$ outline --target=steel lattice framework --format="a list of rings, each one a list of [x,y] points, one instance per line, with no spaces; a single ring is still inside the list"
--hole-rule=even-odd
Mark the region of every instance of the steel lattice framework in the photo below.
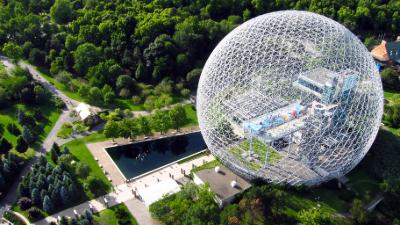
[[[368,151],[378,131],[383,111],[383,93],[381,81],[375,64],[369,52],[356,36],[343,26],[328,18],[314,13],[299,11],[280,11],[259,16],[246,22],[229,33],[216,47],[207,61],[201,75],[197,96],[197,108],[200,127],[204,138],[211,152],[225,164],[240,175],[249,179],[260,178],[277,183],[314,185],[347,173],[356,166]]]

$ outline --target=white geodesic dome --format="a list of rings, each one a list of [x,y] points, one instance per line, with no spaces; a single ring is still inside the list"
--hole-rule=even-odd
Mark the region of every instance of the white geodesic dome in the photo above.
[[[383,94],[381,81],[375,64],[368,51],[358,38],[342,25],[321,15],[302,11],[280,11],[259,16],[244,23],[228,34],[216,47],[205,64],[199,83],[197,98],[197,111],[202,134],[208,147],[214,155],[235,172],[249,179],[260,178],[277,183],[302,184],[311,185],[344,175],[357,165],[367,152],[374,140],[380,125],[383,108]]]

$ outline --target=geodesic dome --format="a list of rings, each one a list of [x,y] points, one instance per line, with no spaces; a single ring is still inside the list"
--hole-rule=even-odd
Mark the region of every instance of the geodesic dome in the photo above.
[[[260,178],[277,183],[302,184],[311,185],[344,175],[357,165],[367,152],[374,140],[380,125],[383,108],[383,94],[381,81],[375,64],[369,52],[356,36],[343,26],[328,18],[314,13],[299,11],[280,11],[259,16],[244,23],[232,31],[217,45],[204,66],[199,83],[197,95],[197,113],[202,134],[208,147],[214,155],[235,172],[249,179]]]

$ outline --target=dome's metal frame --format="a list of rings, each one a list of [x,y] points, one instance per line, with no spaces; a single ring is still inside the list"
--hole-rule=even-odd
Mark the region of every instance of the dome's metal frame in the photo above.
[[[344,175],[357,165],[367,152],[374,141],[380,125],[383,111],[383,92],[380,77],[372,57],[360,40],[346,28],[333,20],[317,14],[303,11],[280,11],[259,16],[244,23],[232,31],[217,45],[204,66],[200,80],[197,95],[197,109],[200,128],[208,147],[215,156],[235,172],[249,179],[260,178],[276,183],[303,184],[312,185]]]

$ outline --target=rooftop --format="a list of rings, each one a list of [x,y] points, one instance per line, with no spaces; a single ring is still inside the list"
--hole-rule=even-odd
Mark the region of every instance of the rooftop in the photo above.
[[[389,56],[386,47],[386,41],[382,40],[381,44],[377,45],[374,49],[372,49],[371,53],[374,58],[380,61],[384,62],[389,60]]]
[[[195,175],[205,183],[208,183],[210,188],[212,192],[214,192],[217,197],[223,200],[231,197],[251,187],[251,184],[247,181],[233,173],[232,171],[221,165],[218,174],[214,168],[210,169],[205,169],[195,173]],[[232,187],[231,184],[232,180],[236,182],[236,187]]]

